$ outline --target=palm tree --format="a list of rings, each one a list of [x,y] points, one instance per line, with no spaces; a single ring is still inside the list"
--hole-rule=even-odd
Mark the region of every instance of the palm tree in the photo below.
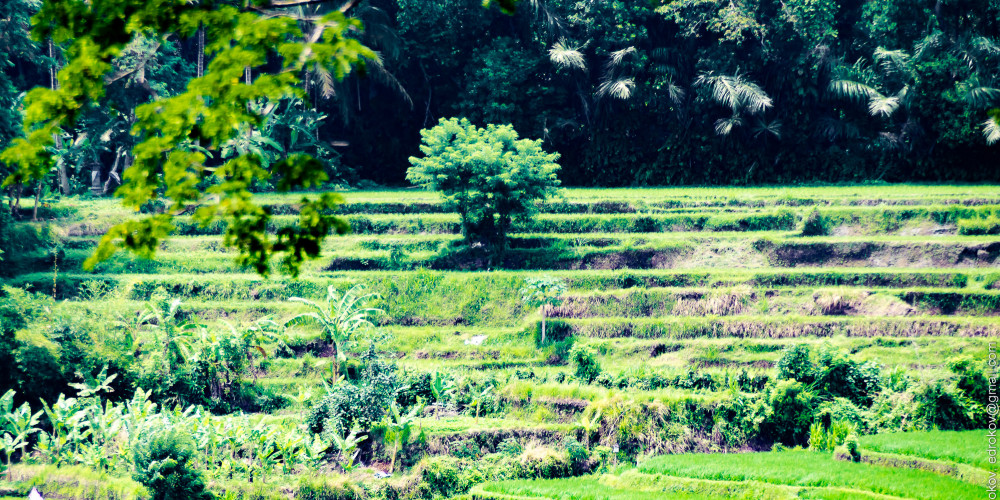
[[[365,287],[362,283],[353,286],[343,293],[339,292],[334,285],[328,286],[328,291],[324,305],[304,298],[292,297],[290,301],[304,304],[310,307],[314,311],[296,315],[285,322],[285,326],[290,326],[312,321],[320,324],[323,329],[324,339],[334,344],[336,359],[341,362],[346,360],[344,348],[354,335],[366,328],[373,327],[371,316],[382,313],[381,309],[365,307],[370,300],[380,298],[377,293],[365,293]]]
[[[718,119],[715,123],[715,131],[717,135],[726,136],[731,134],[734,129],[743,125],[745,115],[755,116],[761,114],[772,107],[772,100],[762,88],[739,73],[733,75],[719,74],[712,72],[705,72],[698,75],[693,86],[708,89],[709,97],[715,103],[729,108],[732,113],[730,117]],[[773,134],[779,128],[774,124],[763,126],[764,131],[769,131]]]

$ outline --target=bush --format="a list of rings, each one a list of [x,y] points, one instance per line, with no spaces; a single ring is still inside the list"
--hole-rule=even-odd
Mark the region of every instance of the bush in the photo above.
[[[461,460],[448,456],[433,456],[421,462],[419,488],[427,498],[449,498],[455,495],[464,493],[470,486],[467,480],[461,475]]]
[[[334,432],[342,434],[355,422],[363,428],[369,428],[381,420],[387,413],[400,385],[397,376],[397,368],[394,363],[383,359],[372,346],[361,359],[364,367],[356,383],[344,381],[334,386],[322,400],[314,405],[306,419],[306,424],[312,433]]]
[[[592,383],[601,373],[601,368],[599,363],[596,358],[596,353],[589,347],[584,345],[580,345],[573,348],[570,353],[570,357],[576,368],[576,377],[588,383]]]
[[[808,345],[804,344],[799,344],[786,348],[776,366],[777,370],[777,377],[780,379],[792,379],[807,384],[812,382],[815,377],[815,368],[811,360],[811,351]]]
[[[497,453],[509,456],[518,456],[523,452],[523,448],[520,443],[516,438],[505,438],[497,447]]]
[[[530,444],[520,456],[520,463],[525,477],[544,479],[560,478],[571,476],[572,468],[568,454],[561,453],[549,447]]]
[[[844,438],[844,445],[838,448],[837,449],[837,458],[845,458],[849,459],[853,462],[861,462],[861,445],[858,441],[858,434],[848,434],[846,438]]]
[[[923,386],[915,395],[917,405],[915,416],[918,420],[922,420],[927,428],[935,428],[943,430],[960,430],[974,427],[974,422],[969,418],[967,409],[958,395],[950,391],[941,381]]]
[[[830,401],[826,401],[819,405],[814,418],[824,429],[830,429],[837,421],[842,421],[847,423],[854,427],[855,431],[863,434],[869,432],[869,425],[864,412],[848,399],[838,397]]]
[[[809,448],[814,451],[825,452],[834,451],[837,447],[843,444],[848,436],[854,434],[854,429],[853,425],[845,421],[839,420],[833,422],[830,426],[825,426],[821,423],[815,423],[810,426]]]
[[[830,233],[829,221],[815,208],[805,220],[801,234],[803,236],[822,236],[829,235]]]
[[[868,406],[872,401],[872,397],[881,390],[881,371],[879,366],[873,362],[857,363],[842,352],[831,349],[823,349],[820,354],[814,387],[821,395],[847,398],[856,404]]]
[[[786,379],[776,382],[767,395],[767,407],[764,419],[761,425],[761,431],[764,436],[791,446],[806,444],[813,419],[816,406],[816,395],[808,390],[802,383]]]
[[[423,158],[411,157],[407,179],[415,184],[441,191],[444,195],[446,208],[459,212],[464,237],[469,245],[479,243],[501,252],[507,245],[507,234],[514,219],[527,220],[538,211],[536,202],[554,194],[559,182],[557,178],[559,155],[547,153],[541,148],[542,140],[518,139],[518,135],[511,125],[488,125],[486,129],[475,126],[467,119],[441,119],[435,128],[421,130]]]
[[[958,376],[957,387],[969,401],[977,406],[976,411],[977,414],[982,413],[989,402],[989,381],[981,368],[975,366],[971,360],[967,359],[962,359],[957,361],[952,362],[950,366],[952,372]]]
[[[587,449],[581,443],[571,436],[566,436],[563,440],[562,444],[566,451],[568,456],[573,475],[583,474],[590,471],[590,455]]]
[[[304,476],[300,478],[295,498],[299,500],[353,500],[365,497],[361,488],[354,484],[350,483],[346,477],[342,476],[324,476],[314,477]]]
[[[151,434],[138,443],[133,452],[135,468],[133,479],[143,484],[151,491],[153,500],[207,500],[215,498],[207,489],[201,473],[188,465],[194,454],[194,446],[189,436],[178,430],[169,429]]]

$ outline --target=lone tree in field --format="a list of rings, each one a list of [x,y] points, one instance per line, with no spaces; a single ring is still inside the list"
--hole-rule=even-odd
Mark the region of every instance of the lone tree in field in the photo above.
[[[495,253],[503,251],[506,247],[507,234],[514,219],[526,220],[537,212],[536,202],[554,194],[558,185],[558,153],[547,153],[542,149],[541,140],[518,139],[518,135],[511,125],[489,125],[485,128],[477,127],[466,119],[442,119],[434,128],[421,130],[423,158],[411,157],[406,179],[415,184],[444,193],[446,206],[460,213],[463,234],[468,245],[483,244]]]
[[[527,278],[525,286],[520,289],[522,302],[531,307],[540,307],[542,315],[541,330],[541,343],[544,344],[546,336],[546,320],[550,308],[557,305],[563,301],[562,297],[566,290],[565,283],[560,279],[550,276],[543,276],[538,278]]]

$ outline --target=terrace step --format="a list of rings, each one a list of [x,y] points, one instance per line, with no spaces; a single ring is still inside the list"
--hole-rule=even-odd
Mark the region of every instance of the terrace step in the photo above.
[[[643,338],[766,338],[833,337],[837,336],[856,337],[912,337],[935,336],[974,337],[1000,337],[1000,323],[991,318],[895,317],[792,316],[777,317],[748,315],[729,317],[674,317],[631,319],[613,317],[566,320],[574,334],[594,338],[616,338],[620,337]]]
[[[284,300],[292,297],[323,298],[329,285],[344,286],[350,283],[364,283],[381,294],[398,294],[411,287],[430,293],[435,300],[467,299],[470,291],[493,291],[515,295],[526,277],[538,274],[516,271],[468,272],[436,272],[424,270],[408,271],[326,272],[296,279],[276,277],[265,280],[256,275],[239,273],[169,274],[111,274],[68,272],[64,270],[55,275],[50,271],[20,275],[5,281],[9,286],[28,287],[35,292],[51,294],[54,278],[57,283],[57,299],[89,297],[95,293],[122,292],[127,299],[147,301],[157,288],[174,297],[185,298],[199,297],[209,300]],[[1000,281],[1000,272],[989,269],[795,268],[774,268],[757,270],[709,269],[677,270],[597,270],[553,271],[551,275],[564,279],[571,293],[637,288],[715,288],[741,286],[764,288],[802,287],[933,288],[948,292],[971,287],[991,289]]]

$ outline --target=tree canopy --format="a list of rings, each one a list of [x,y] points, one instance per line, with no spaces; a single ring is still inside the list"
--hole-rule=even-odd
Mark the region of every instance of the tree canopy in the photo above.
[[[219,152],[239,134],[263,125],[263,104],[302,96],[300,72],[317,65],[340,80],[365,58],[376,59],[375,53],[345,33],[361,25],[337,10],[312,19],[312,28],[307,31],[292,17],[267,14],[271,2],[260,2],[240,8],[216,2],[192,2],[173,0],[74,0],[44,3],[34,18],[33,38],[65,46],[66,63],[58,72],[56,86],[34,88],[25,96],[25,137],[15,139],[0,157],[15,168],[5,181],[5,186],[43,179],[58,161],[52,152],[63,129],[73,126],[84,112],[101,101],[115,61],[138,38],[160,45],[173,36],[192,37],[204,29],[204,50],[212,57],[203,75],[189,80],[183,91],[136,106],[131,133],[138,138],[133,148],[134,164],[123,173],[124,184],[116,191],[126,205],[137,210],[160,195],[170,201],[169,211],[112,226],[87,264],[92,266],[122,246],[148,257],[172,230],[171,215],[195,204],[194,218],[205,225],[222,216],[229,222],[225,242],[239,249],[239,261],[266,275],[272,254],[283,254],[283,264],[295,275],[304,258],[318,255],[320,242],[331,230],[346,232],[347,224],[329,214],[342,199],[332,194],[301,198],[299,226],[281,229],[273,239],[265,232],[271,213],[254,203],[248,188],[257,179],[276,178],[275,188],[283,192],[313,187],[328,179],[321,165],[308,154],[289,155],[266,169],[262,153],[248,150],[229,154],[222,162],[209,163],[211,151]],[[253,69],[263,67],[276,57],[280,61],[274,70],[251,77]],[[207,176],[215,176],[215,184],[204,189],[198,185]]]
[[[509,125],[490,125],[485,128],[475,126],[468,119],[443,119],[434,127],[421,131],[423,142],[421,150],[425,157],[410,157],[412,165],[406,177],[414,184],[441,191],[447,206],[458,212],[461,218],[463,234],[468,242],[486,245],[493,251],[502,251],[505,247],[507,234],[514,219],[528,217],[537,211],[536,203],[553,194],[560,182],[557,177],[559,154],[544,152],[541,140],[519,139],[517,132]]]

